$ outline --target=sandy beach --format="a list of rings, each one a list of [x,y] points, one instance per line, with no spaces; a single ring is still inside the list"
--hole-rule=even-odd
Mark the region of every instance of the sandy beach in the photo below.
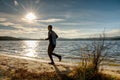
[[[0,54],[0,80],[21,80],[16,78],[23,76],[24,78],[26,77],[25,74],[31,74],[30,76],[34,74],[35,75],[37,75],[36,77],[40,78],[38,77],[40,74],[49,73],[54,73],[52,72],[59,74],[66,74],[72,71],[75,66],[77,66],[77,64],[73,65],[75,64],[70,63],[56,62],[56,64],[54,65],[49,65],[48,62],[50,61],[48,61],[37,59],[30,58],[26,57],[16,56],[12,55]],[[120,68],[119,68],[120,66],[110,66],[106,65],[101,67],[101,71],[105,74],[107,74],[115,76],[120,77]],[[30,80],[39,80],[41,79],[34,79],[34,77],[33,75],[33,79]],[[11,74],[14,77],[12,78],[11,79]],[[21,79],[24,80],[28,80],[30,79]],[[23,74],[25,75],[22,75]]]
[[[0,54],[0,80],[5,80],[5,78],[9,80],[10,76],[6,74],[10,73],[8,72],[13,73],[15,73],[16,70],[22,69],[28,72],[37,74],[41,74],[46,72],[48,73],[53,72],[61,74],[65,74],[70,72],[72,70],[73,66],[72,64],[64,63],[60,62],[56,62],[56,63],[57,64],[53,65],[48,64],[49,61],[42,60],[36,59],[25,57],[23,57],[11,55]],[[5,73],[6,72],[8,73]]]

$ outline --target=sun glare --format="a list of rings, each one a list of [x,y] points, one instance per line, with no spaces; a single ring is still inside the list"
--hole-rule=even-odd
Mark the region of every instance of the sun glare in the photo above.
[[[25,19],[31,21],[36,19],[36,17],[34,13],[31,12],[29,13],[25,16]]]
[[[25,49],[25,52],[27,52],[23,55],[30,57],[36,57],[36,53],[35,49],[36,51],[37,41],[26,41],[24,42],[26,45],[27,49]]]

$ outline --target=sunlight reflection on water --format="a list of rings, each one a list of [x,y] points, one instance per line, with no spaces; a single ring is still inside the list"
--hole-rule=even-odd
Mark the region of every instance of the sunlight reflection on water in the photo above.
[[[24,50],[25,53],[24,56],[33,57],[37,57],[36,48],[38,44],[38,41],[25,41],[23,42],[27,48],[25,49]]]
[[[36,41],[37,40],[24,40],[26,41],[22,40],[24,41],[0,41],[0,53],[4,53],[5,52],[7,54],[13,55],[17,55],[29,57],[42,59],[49,60],[49,57],[47,51],[49,43],[48,41],[44,41],[40,40]],[[91,41],[57,41],[57,43],[56,47],[54,51],[57,55],[58,54],[62,55],[64,61],[72,62],[76,61],[77,62],[79,61],[81,56],[79,55],[81,55],[80,48],[84,46],[85,43],[91,44]],[[109,50],[109,52],[108,57],[112,59],[115,59],[116,61],[118,60],[120,64],[120,40],[116,41],[106,41],[105,44],[106,45],[110,43],[108,42],[111,42],[112,47],[113,45],[112,49]],[[53,59],[57,60],[59,59],[55,58]]]

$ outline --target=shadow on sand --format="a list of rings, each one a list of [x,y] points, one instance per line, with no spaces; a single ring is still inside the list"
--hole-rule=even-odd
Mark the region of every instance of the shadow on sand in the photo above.
[[[73,80],[69,78],[68,75],[68,74],[71,70],[67,67],[64,66],[65,70],[66,71],[60,71],[58,67],[56,67],[60,65],[55,65],[57,64],[53,65],[54,69],[55,69],[56,73],[58,76],[60,80]]]

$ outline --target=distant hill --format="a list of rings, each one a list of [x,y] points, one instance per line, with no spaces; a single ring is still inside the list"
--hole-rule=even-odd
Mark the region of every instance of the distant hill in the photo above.
[[[0,36],[0,40],[45,40],[43,39],[37,39],[23,38],[19,38],[7,36]],[[99,38],[76,38],[72,39],[64,38],[58,38],[58,40],[63,41],[67,40],[65,41],[70,41],[77,40],[75,41],[82,40],[99,40]],[[120,40],[120,36],[115,36],[117,37],[106,37],[105,40]]]
[[[22,40],[19,38],[7,36],[0,36],[0,40]]]
[[[99,40],[101,38],[75,38],[71,39],[65,38],[60,38],[57,40]],[[105,40],[120,40],[120,36],[115,36],[117,37],[105,37]]]
[[[44,40],[42,39],[36,39],[24,38],[23,37],[19,38],[8,36],[0,36],[0,40]]]
[[[120,36],[117,36],[113,37],[108,37],[105,39],[112,40],[120,40]]]

